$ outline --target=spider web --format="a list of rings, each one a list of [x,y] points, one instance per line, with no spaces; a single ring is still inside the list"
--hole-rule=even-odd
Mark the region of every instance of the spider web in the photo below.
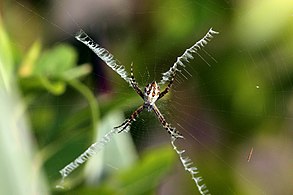
[[[214,40],[188,64],[185,70],[177,76],[170,95],[158,102],[158,106],[168,122],[177,128],[185,136],[186,140],[182,145],[186,146],[189,155],[198,166],[211,193],[215,194],[220,190],[226,194],[235,194],[239,193],[250,194],[290,194],[293,190],[289,187],[292,180],[292,174],[287,173],[293,160],[290,151],[292,144],[290,126],[292,122],[292,73],[291,69],[292,57],[286,53],[288,48],[283,47],[287,40],[293,40],[284,33],[282,37],[275,41],[256,43],[254,47],[249,48],[242,45],[233,50],[223,46],[222,39]],[[161,74],[166,71],[187,48],[203,36],[205,31],[212,25],[221,35],[234,44],[233,40],[227,38],[229,31],[224,28],[215,28],[213,19],[207,24],[203,25],[195,19],[194,23],[204,26],[199,30],[194,27],[194,36],[178,37],[162,33],[165,29],[174,30],[162,22],[162,27],[157,34],[165,36],[154,36],[150,38],[158,47],[142,44],[146,42],[136,43],[136,48],[127,48],[123,43],[134,37],[143,37],[152,31],[139,26],[131,35],[126,34],[126,26],[119,24],[116,33],[110,30],[113,19],[128,20],[127,14],[131,14],[138,18],[151,17],[162,18],[161,14],[178,12],[182,19],[190,19],[190,15],[179,10],[188,10],[188,7],[196,5],[204,12],[210,14],[210,18],[216,18],[220,16],[220,12],[229,10],[239,14],[239,18],[245,16],[232,1],[226,1],[223,5],[212,1],[205,3],[198,1],[183,1],[173,4],[156,3],[157,9],[151,8],[131,10],[125,6],[121,7],[113,14],[103,22],[94,20],[97,16],[84,23],[71,16],[71,22],[59,23],[47,16],[42,19],[41,23],[59,34],[58,41],[54,40],[53,44],[69,39],[68,34],[86,23],[91,23],[90,29],[98,29],[100,25],[110,25],[105,27],[106,31],[102,31],[102,35],[110,33],[108,45],[115,47],[107,49],[130,70],[130,63],[134,62],[134,74],[141,88],[153,80],[159,81]],[[168,136],[152,113],[143,112],[138,119],[132,126],[131,133],[139,151],[146,147],[153,147],[168,141]],[[173,186],[188,186],[184,189],[174,190],[174,194],[182,193],[187,194],[194,193],[195,189],[188,175],[178,166],[174,177],[170,177],[160,190],[162,194]],[[108,91],[110,86],[115,86],[115,93],[119,96],[127,95],[130,90],[122,79],[109,77],[108,73],[114,75],[108,71],[103,74],[96,73],[96,77],[105,79],[107,83],[103,91]],[[74,107],[77,109],[83,106],[68,102],[60,102],[61,98],[56,97],[56,105],[43,105],[48,108],[57,106],[61,115]],[[39,17],[29,13],[20,26],[25,27],[29,26],[31,22],[46,14],[42,13]],[[128,103],[124,117],[128,117],[139,104]],[[139,46],[144,49],[139,50],[135,56],[121,54],[120,51],[127,51],[131,54]],[[50,95],[45,94],[37,98],[42,102],[46,102],[47,98],[51,99]],[[68,17],[68,13],[73,12],[66,6],[67,13],[63,13],[59,19]],[[251,148],[255,148],[250,161],[246,161]],[[61,2],[55,5],[59,9],[65,8]],[[87,136],[80,132],[73,135],[79,137]],[[38,119],[44,124],[48,116]],[[40,105],[29,108],[34,110],[40,109]],[[18,8],[27,11],[28,5]],[[62,126],[62,121],[58,120],[56,124]],[[84,150],[76,149],[76,155]],[[60,157],[59,165],[65,164]],[[81,148],[86,148],[81,140]],[[26,45],[20,41],[17,45]],[[174,48],[167,51],[168,46]],[[172,43],[165,46],[167,41]],[[222,9],[216,9],[216,5]],[[152,47],[151,52],[147,48]],[[160,8],[164,13],[159,12]],[[226,52],[218,51],[222,49]],[[214,186],[208,184],[218,184]]]

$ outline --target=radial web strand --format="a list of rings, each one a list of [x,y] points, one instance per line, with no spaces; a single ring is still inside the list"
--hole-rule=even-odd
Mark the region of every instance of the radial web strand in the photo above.
[[[196,176],[200,173],[199,172],[197,167],[193,165],[193,163],[189,157],[187,156],[183,156],[185,150],[179,150],[175,144],[175,140],[178,138],[176,137],[171,136],[171,143],[173,147],[174,151],[175,150],[179,157],[181,162],[187,172],[188,171],[191,175],[191,176],[195,183],[201,195],[210,195],[209,191],[204,183],[202,183],[203,179],[201,176]]]
[[[122,77],[125,81],[131,85],[130,78],[128,75],[127,71],[126,71],[124,66],[119,63],[119,62],[109,51],[102,47],[91,39],[83,30],[80,30],[75,36],[76,39],[84,44],[88,47],[100,58],[113,70]]]
[[[174,64],[167,72],[161,74],[163,75],[161,81],[160,80],[159,84],[164,84],[169,81],[172,76],[173,75],[177,72],[179,72],[181,71],[178,66],[182,66],[184,69],[185,65],[185,62],[189,63],[189,59],[193,59],[193,53],[197,53],[197,51],[204,47],[213,37],[213,35],[218,34],[220,34],[216,31],[214,31],[211,27],[209,30],[203,38],[198,41],[191,47],[185,50],[185,52],[181,56],[177,58],[177,60]]]

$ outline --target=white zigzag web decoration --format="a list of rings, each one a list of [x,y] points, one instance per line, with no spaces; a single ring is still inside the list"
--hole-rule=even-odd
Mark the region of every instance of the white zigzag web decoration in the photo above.
[[[202,182],[203,178],[200,176],[197,177],[195,176],[199,174],[198,168],[195,166],[190,166],[194,164],[193,163],[189,157],[187,156],[184,157],[183,155],[185,151],[186,150],[180,150],[176,148],[175,142],[177,138],[175,137],[171,137],[171,143],[173,147],[173,148],[179,156],[180,160],[186,171],[187,171],[191,174],[192,178],[194,181],[201,195],[206,195],[210,194],[209,191],[204,183],[202,184],[199,183]]]
[[[87,46],[100,58],[112,69],[123,78],[126,82],[130,84],[130,78],[129,78],[124,66],[120,64],[118,60],[114,58],[114,56],[108,51],[104,48],[103,48],[98,44],[95,42],[81,29],[76,35],[75,38],[79,41],[83,43]]]
[[[61,170],[59,171],[63,178],[67,177],[70,173],[86,161],[92,156],[104,148],[106,144],[110,142],[114,134],[118,133],[118,129],[112,129],[111,131],[106,134],[97,142],[96,142],[93,144],[84,152],[77,158],[66,166]],[[123,131],[128,132],[129,129],[126,129]]]
[[[174,64],[167,72],[161,74],[163,75],[161,81],[160,80],[159,84],[164,84],[169,81],[172,76],[173,75],[177,72],[178,72],[182,71],[178,68],[178,66],[185,67],[184,61],[189,62],[189,59],[193,59],[193,53],[197,53],[197,51],[204,47],[213,37],[213,35],[218,34],[220,34],[211,28],[209,30],[203,38],[198,41],[191,47],[185,50],[185,51],[182,56],[178,57],[176,62]]]
[[[203,195],[210,194],[206,186],[202,181],[202,177],[198,176],[198,170],[196,166],[191,166],[194,164],[188,156],[183,156],[185,150],[178,150],[175,144],[176,139],[185,137],[167,122],[154,103],[168,93],[173,83],[176,72],[180,72],[180,67],[185,68],[184,61],[189,62],[188,60],[194,58],[192,53],[197,53],[197,51],[205,46],[213,37],[213,35],[218,33],[211,28],[202,39],[197,42],[190,48],[185,51],[182,56],[178,57],[176,62],[174,64],[168,71],[164,73],[159,84],[164,84],[170,82],[164,91],[160,92],[160,88],[156,82],[152,82],[145,88],[144,93],[138,86],[133,75],[133,70],[131,65],[131,76],[129,77],[124,66],[119,63],[110,52],[100,46],[96,43],[81,29],[76,35],[75,38],[87,46],[111,68],[123,78],[144,100],[144,104],[134,111],[130,118],[126,119],[120,126],[116,127],[102,137],[100,141],[94,143],[83,153],[73,161],[59,171],[62,176],[62,181],[73,171],[88,160],[92,156],[104,148],[106,144],[110,142],[113,136],[121,132],[128,132],[132,123],[138,115],[141,112],[146,108],[149,112],[154,111],[162,125],[170,135],[172,145],[174,150],[178,155],[180,160],[186,171],[189,172],[197,187],[199,192]],[[63,188],[62,184],[55,187]]]

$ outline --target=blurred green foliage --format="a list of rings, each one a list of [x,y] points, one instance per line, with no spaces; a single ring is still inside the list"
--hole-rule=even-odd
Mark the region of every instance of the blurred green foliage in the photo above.
[[[191,155],[212,194],[292,194],[293,190],[291,186],[293,175],[291,166],[293,162],[292,150],[293,82],[293,1],[288,0],[234,1],[214,1],[196,0],[128,1],[103,3],[91,0],[89,8],[86,3],[73,6],[65,1],[26,1],[5,1],[0,3],[3,11],[1,16],[0,31],[1,142],[0,149],[12,158],[1,158],[4,163],[0,165],[1,185],[4,181],[3,194],[13,194],[13,186],[24,186],[18,189],[26,189],[27,183],[34,183],[43,193],[74,194],[196,194],[197,190],[189,176],[180,167],[169,177],[173,163],[180,163],[169,146],[153,147],[139,158],[129,135],[126,135],[129,145],[120,145],[126,142],[121,134],[109,145],[109,150],[97,155],[98,160],[75,171],[65,182],[70,189],[60,191],[54,188],[60,178],[58,171],[81,153],[100,136],[119,123],[127,116],[141,103],[139,97],[116,75],[106,68],[92,76],[95,67],[88,64],[90,57],[88,49],[77,44],[72,35],[78,23],[98,41],[113,53],[128,68],[130,63],[134,62],[136,79],[142,86],[153,80],[159,80],[161,76],[184,50],[197,40],[211,27],[221,33],[206,48],[207,53],[200,53],[211,66],[197,57],[187,67],[194,77],[175,84],[172,94],[166,98],[168,102],[162,102],[162,108],[168,119],[172,118],[184,127],[180,131],[186,130],[194,138],[186,140]],[[145,121],[139,120],[133,126],[132,136],[148,137],[148,143],[156,145],[158,137],[143,132],[163,132],[162,128],[149,117]],[[23,164],[36,169],[41,179],[39,184],[23,179],[27,172],[6,179],[9,164],[24,170]],[[22,147],[30,154],[28,159],[21,155],[21,147],[16,147],[18,143],[29,143],[30,147]],[[12,124],[23,120],[28,122],[27,128],[11,128]],[[246,159],[251,147],[255,147],[251,162],[247,163]],[[106,92],[94,90],[104,82],[108,85]],[[14,194],[23,193],[28,195],[27,191],[19,190]],[[118,168],[109,168],[106,164],[118,166]],[[26,134],[22,136],[22,129],[26,129]],[[21,142],[14,137],[21,137]],[[92,59],[91,63],[99,64]],[[79,15],[86,16],[82,20]],[[98,82],[92,77],[99,78]]]
[[[72,47],[62,44],[56,46],[46,51],[42,51],[40,42],[36,41],[24,56],[19,56],[20,60],[19,66],[13,61],[14,53],[12,42],[7,35],[1,23],[0,28],[1,42],[0,46],[1,52],[1,94],[6,93],[9,95],[18,94],[17,82],[21,88],[22,100],[19,102],[14,102],[17,106],[27,108],[20,117],[24,120],[29,117],[33,129],[27,129],[27,136],[31,139],[36,137],[36,145],[33,143],[33,148],[40,148],[37,151],[27,148],[28,152],[32,152],[32,158],[36,160],[24,162],[22,158],[14,157],[12,162],[5,158],[6,163],[16,165],[24,163],[30,168],[34,168],[38,162],[45,169],[48,181],[40,184],[32,179],[29,180],[30,184],[36,184],[28,191],[24,189],[30,189],[22,179],[18,180],[9,173],[10,179],[2,182],[3,186],[19,186],[22,191],[6,188],[1,188],[1,194],[27,194],[28,192],[40,194],[45,194],[51,191],[57,192],[54,185],[57,185],[60,178],[58,171],[69,162],[86,149],[92,141],[90,134],[94,136],[99,121],[102,125],[108,122],[99,120],[99,110],[97,100],[87,86],[80,81],[82,77],[88,74],[91,70],[90,66],[86,64],[77,66],[76,61],[76,53]],[[129,163],[134,164],[134,162],[129,162],[126,166],[128,170],[115,171],[115,174],[105,180],[97,187],[93,187],[79,188],[81,179],[67,179],[66,186],[72,189],[65,193],[84,194],[94,194],[98,193],[107,194],[149,194],[155,189],[162,177],[168,173],[174,161],[174,154],[171,148],[162,147],[152,151],[145,155],[139,164],[129,167]],[[67,85],[78,92],[74,96],[83,96],[89,105],[78,104],[81,100],[75,97],[68,96],[66,89]],[[8,155],[14,155],[15,143],[5,140],[6,145],[2,144],[1,147]],[[119,145],[120,149],[126,150],[121,153],[125,159],[130,158],[131,152],[136,152],[127,146]],[[1,134],[11,130],[4,127],[6,122],[9,127],[9,122],[13,122],[12,114],[6,117],[11,117],[12,121],[5,121],[5,117],[1,118]],[[67,105],[79,105],[75,108],[61,114],[58,106]],[[117,148],[112,150],[111,155],[115,156],[114,161],[122,161],[118,157]],[[6,110],[7,103],[5,98],[1,98],[2,103],[2,111]],[[46,192],[46,188],[38,189],[43,185],[49,185],[51,189]],[[115,124],[118,120],[112,113],[111,119]],[[109,111],[117,109],[113,103]],[[108,128],[113,128],[113,122],[109,125]],[[24,142],[30,142],[23,136]],[[56,106],[49,106],[57,101]],[[20,133],[20,129],[16,129],[16,133]],[[66,132],[71,136],[63,136]],[[13,167],[7,167],[7,169],[13,170]],[[37,174],[42,174],[39,169]],[[110,129],[104,129],[105,133]],[[3,139],[9,139],[6,135]],[[42,98],[44,92],[46,97]],[[95,165],[95,169],[100,166]],[[74,183],[69,184],[70,180]],[[92,118],[91,122],[88,118]]]

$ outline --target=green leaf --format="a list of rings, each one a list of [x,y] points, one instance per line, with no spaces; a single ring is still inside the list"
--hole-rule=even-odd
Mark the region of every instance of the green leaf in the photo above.
[[[176,156],[170,145],[166,145],[159,148],[153,149],[145,153],[142,157],[141,161],[127,170],[118,169],[119,172],[108,179],[104,183],[94,186],[95,185],[79,188],[81,189],[73,189],[73,191],[66,192],[69,194],[73,193],[76,194],[99,194],[108,195],[125,194],[129,195],[154,194],[157,187],[161,182],[162,180],[170,171],[176,158]]]
[[[76,62],[76,54],[73,48],[67,45],[59,45],[54,48],[43,53],[43,55],[38,59],[37,64],[34,70],[34,73],[38,75],[49,77],[61,77],[64,72],[70,69],[75,66]]]
[[[23,87],[27,89],[32,89],[43,88],[47,90],[51,93],[55,95],[59,95],[65,92],[66,86],[66,82],[71,80],[82,76],[87,74],[91,71],[91,67],[87,64],[76,67],[76,53],[73,48],[67,45],[59,45],[52,49],[45,52],[37,59],[39,55],[40,51],[40,44],[37,40],[28,53],[21,66],[19,72],[22,77],[20,82]]]
[[[0,17],[0,88],[2,88],[2,87],[8,91],[10,91],[11,81],[14,69],[13,64],[13,58],[12,51],[9,38],[3,26]]]
[[[52,93],[52,94],[59,95],[63,93],[64,93],[64,92],[66,88],[66,83],[62,81],[52,81],[45,77],[39,77],[39,80],[43,87],[45,87],[48,91]]]
[[[66,79],[67,80],[71,80],[75,78],[79,78],[80,77],[86,75],[90,73],[92,69],[90,65],[88,64],[82,64],[84,65],[80,65],[76,67],[70,69],[66,71],[62,74],[62,77]]]
[[[143,156],[142,161],[131,168],[116,175],[106,184],[116,188],[118,194],[129,194],[127,195],[136,194],[143,194],[151,192],[160,184],[162,180],[170,171],[175,159],[175,154],[170,145],[167,145],[160,148],[154,149],[148,152]]]
[[[0,154],[2,155],[0,169],[0,184],[1,182],[0,194],[16,194],[20,195],[31,194],[49,194],[49,190],[47,183],[40,166],[41,159],[36,158],[37,150],[34,137],[27,121],[26,105],[22,104],[24,103],[18,93],[18,87],[15,83],[16,77],[14,73],[15,69],[15,62],[11,45],[11,43],[2,25],[0,15],[0,103],[1,107],[0,118]]]
[[[27,54],[21,64],[19,70],[19,75],[22,77],[26,77],[31,75],[34,70],[36,63],[37,60],[40,54],[41,50],[41,44],[39,40],[37,40],[32,46],[29,50]]]
[[[19,81],[20,84],[22,89],[25,90],[30,90],[30,91],[34,90],[39,91],[40,89],[44,89],[55,95],[58,95],[63,94],[66,88],[66,84],[64,81],[58,80],[50,80],[49,78],[45,77],[43,77],[39,75],[40,76],[32,76],[25,78],[21,78]]]

